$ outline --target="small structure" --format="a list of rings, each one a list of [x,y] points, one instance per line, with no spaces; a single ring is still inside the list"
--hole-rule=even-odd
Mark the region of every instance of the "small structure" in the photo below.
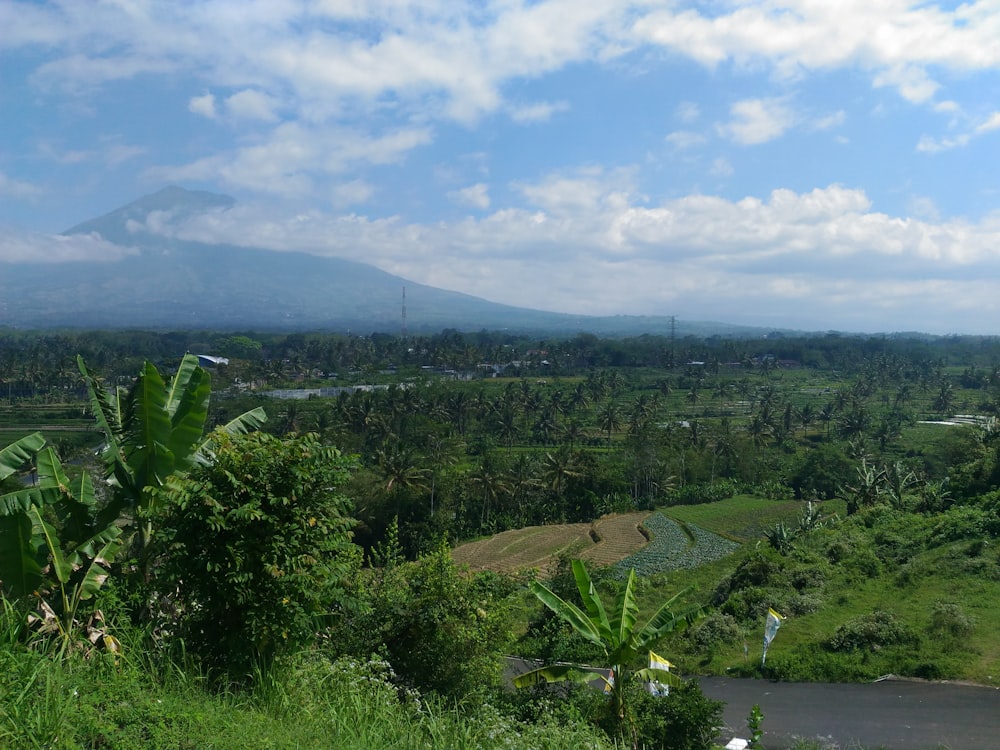
[[[199,366],[204,367],[213,367],[219,365],[229,365],[229,359],[225,357],[198,354],[197,357]]]

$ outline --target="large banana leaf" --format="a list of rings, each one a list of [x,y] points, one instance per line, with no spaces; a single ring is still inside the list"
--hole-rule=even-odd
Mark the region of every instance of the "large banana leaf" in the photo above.
[[[174,378],[166,401],[166,407],[171,423],[169,437],[166,441],[167,446],[174,456],[175,470],[184,470],[192,465],[196,451],[203,439],[208,415],[208,408],[211,395],[210,375],[203,369],[197,366],[194,371],[184,378],[185,387],[181,392],[176,392],[177,380],[182,377],[180,369]],[[184,363],[193,358],[185,357]]]
[[[24,464],[32,459],[44,447],[46,440],[39,431],[21,438],[0,451],[0,480],[5,479],[20,470]]]
[[[75,591],[75,597],[77,601],[89,599],[99,591],[108,576],[108,568],[122,548],[121,529],[116,526],[110,526],[76,548],[69,558],[74,567],[84,567],[85,572]]]
[[[42,449],[36,456],[36,485],[0,496],[0,516],[8,516],[26,512],[32,507],[40,507],[57,502],[68,493],[68,480],[62,470],[54,449],[48,447]]]
[[[267,420],[267,415],[262,407],[257,407],[238,416],[218,429],[230,435],[243,434],[260,428]],[[194,457],[194,461],[203,465],[211,462],[211,457],[216,444],[210,435],[202,443]]]
[[[146,362],[131,389],[124,416],[121,442],[126,451],[126,460],[134,477],[134,487],[129,488],[132,492],[132,502],[138,504],[141,500],[140,494],[142,487],[160,485],[174,470],[174,456],[169,447],[171,431],[171,420],[166,408],[167,398],[166,386],[155,366],[151,362]]]
[[[680,612],[675,612],[672,608],[676,601],[691,588],[688,587],[669,599],[650,618],[641,630],[636,633],[633,642],[633,646],[637,653],[647,650],[660,638],[678,627],[690,624],[703,615],[703,608],[696,606],[689,607]]]
[[[25,597],[37,590],[42,580],[42,573],[45,557],[42,551],[43,541],[35,532],[34,525],[26,513],[0,514],[0,576],[5,592],[16,598]]]
[[[611,626],[613,643],[616,648],[631,641],[638,613],[638,605],[635,594],[635,570],[631,569],[624,587],[620,589],[616,597],[615,606],[611,614]]]
[[[43,540],[52,566],[52,570],[60,584],[64,585],[68,583],[73,571],[71,563],[63,553],[62,547],[56,529],[44,520],[38,507],[32,506],[26,514],[33,527],[33,533]]]
[[[582,561],[574,559],[571,564],[577,587],[586,608],[588,616],[600,634],[606,644],[612,641],[611,627],[601,599],[598,594],[591,578]]]
[[[683,684],[683,680],[677,675],[666,670],[655,668],[642,668],[633,673],[634,679],[643,682],[656,682],[674,687],[678,687]]]
[[[573,665],[563,664],[559,664],[542,667],[522,674],[514,678],[513,683],[515,687],[520,688],[528,687],[540,684],[566,681],[578,683],[586,683],[599,678],[610,684],[606,677],[602,674],[586,670]]]
[[[94,512],[96,501],[93,484],[90,475],[86,472],[82,472],[80,477],[72,482],[67,479],[65,483],[71,487],[54,506],[60,528],[65,539],[77,540],[85,538],[94,531]]]
[[[182,359],[167,391],[165,403],[167,412],[172,415],[176,413],[182,400],[193,390],[199,388],[202,381],[208,383],[208,373],[198,365],[198,359],[195,355],[186,354]]]
[[[571,603],[565,601],[542,584],[534,580],[531,584],[531,589],[537,598],[558,616],[573,627],[580,635],[601,648],[607,650],[608,644],[602,639],[600,630],[583,611]]]

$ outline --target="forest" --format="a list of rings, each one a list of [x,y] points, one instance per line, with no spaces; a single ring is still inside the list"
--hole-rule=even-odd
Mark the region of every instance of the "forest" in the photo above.
[[[270,747],[428,747],[714,747],[720,708],[697,690],[698,674],[736,674],[774,679],[852,681],[888,674],[990,682],[1000,649],[986,622],[998,615],[1000,559],[993,543],[1000,529],[1000,340],[988,337],[769,335],[757,338],[536,337],[497,331],[410,336],[313,333],[0,330],[0,559],[8,678],[0,686],[1,734],[9,744],[40,747],[237,746],[253,735]],[[512,654],[550,664],[614,666],[619,676],[606,694],[577,685],[575,668],[538,670],[532,685],[511,690],[503,656]],[[752,653],[771,609],[787,617],[765,664]],[[643,669],[646,650],[668,655],[677,669],[669,675]],[[639,686],[654,679],[675,685],[668,698],[653,698]],[[608,640],[609,623],[634,625],[635,639]],[[619,529],[642,537],[618,549]],[[528,558],[513,553],[530,538],[537,547]],[[558,693],[540,683],[567,680]],[[220,719],[238,705],[240,721]]]

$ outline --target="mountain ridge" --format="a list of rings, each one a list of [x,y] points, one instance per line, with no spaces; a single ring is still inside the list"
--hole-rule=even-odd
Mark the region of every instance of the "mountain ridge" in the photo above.
[[[0,305],[0,326],[24,328],[82,327],[105,328],[188,328],[284,330],[328,329],[367,332],[400,332],[403,327],[403,292],[405,286],[406,330],[431,333],[448,327],[462,330],[499,329],[565,334],[586,332],[599,334],[670,333],[670,316],[587,316],[521,308],[409,281],[364,263],[302,252],[185,241],[158,235],[148,229],[149,218],[159,212],[172,219],[233,207],[237,202],[229,196],[168,186],[101,216],[80,223],[64,231],[61,236],[98,235],[107,242],[138,251],[119,259],[99,262],[71,261],[56,264],[6,263],[0,281],[0,295],[13,303]],[[680,335],[721,333],[750,335],[771,329],[735,325],[686,322],[678,326]]]

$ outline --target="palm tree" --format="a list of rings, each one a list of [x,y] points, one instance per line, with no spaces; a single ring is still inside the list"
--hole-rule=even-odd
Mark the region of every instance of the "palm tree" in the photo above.
[[[491,453],[486,453],[469,477],[470,483],[478,489],[482,503],[481,510],[480,527],[485,530],[489,524],[491,508],[496,505],[500,497],[509,490],[505,480],[503,471]]]
[[[543,481],[548,488],[561,503],[567,485],[570,480],[581,475],[577,465],[577,454],[567,446],[560,446],[556,451],[546,452],[543,460],[542,473]]]
[[[622,420],[620,411],[618,406],[614,401],[610,401],[600,409],[598,416],[598,424],[601,430],[607,434],[607,439],[608,445],[610,448],[612,433],[621,429],[622,425]]]
[[[427,480],[430,474],[429,470],[420,465],[416,456],[411,449],[401,449],[396,445],[391,447],[385,447],[377,451],[376,458],[383,479],[385,492],[396,501],[396,516],[400,511],[400,504],[402,495],[409,491],[420,491],[428,489]]]

